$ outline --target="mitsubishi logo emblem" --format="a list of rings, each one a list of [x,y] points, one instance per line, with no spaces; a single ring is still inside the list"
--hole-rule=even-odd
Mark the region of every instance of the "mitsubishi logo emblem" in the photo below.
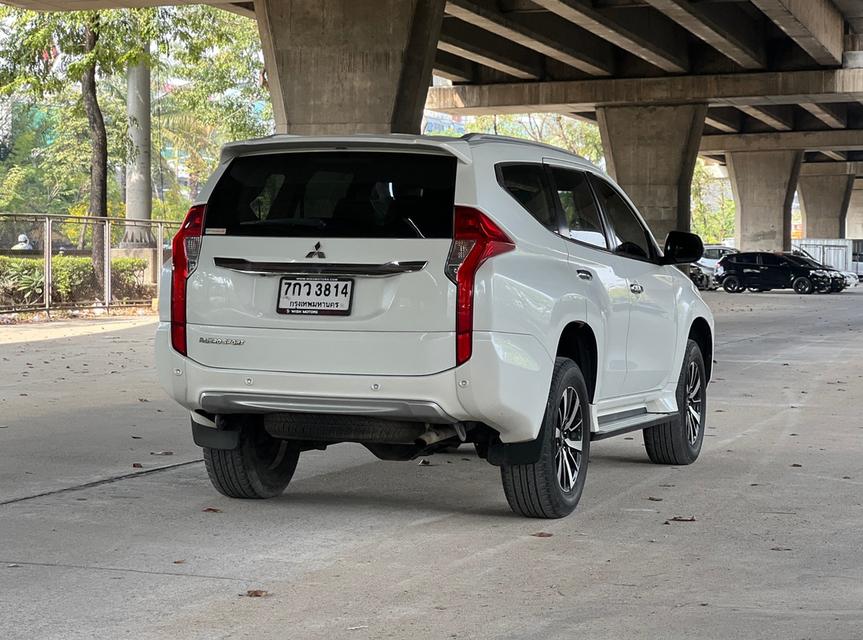
[[[318,241],[314,246],[314,250],[310,252],[306,255],[306,258],[318,258],[325,259],[326,257],[325,253],[320,250],[322,245]]]

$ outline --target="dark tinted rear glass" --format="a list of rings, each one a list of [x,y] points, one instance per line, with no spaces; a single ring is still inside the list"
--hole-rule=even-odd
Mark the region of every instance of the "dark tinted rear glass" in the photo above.
[[[450,238],[452,234],[456,163],[453,157],[411,153],[369,152],[302,152],[239,157],[232,162],[216,186],[208,202],[205,229],[229,235],[293,237]]]

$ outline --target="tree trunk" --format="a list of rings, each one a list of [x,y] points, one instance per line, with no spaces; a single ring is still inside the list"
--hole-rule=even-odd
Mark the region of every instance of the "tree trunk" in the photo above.
[[[92,62],[85,70],[81,79],[82,99],[87,118],[92,147],[91,154],[89,215],[107,218],[107,181],[108,177],[107,164],[107,135],[103,115],[98,102],[96,83],[96,63]],[[93,230],[93,263],[97,281],[104,291],[105,243],[111,241],[105,234],[105,225],[96,224]],[[86,26],[85,37],[85,51],[90,52],[95,49],[98,39],[98,23]]]
[[[127,73],[127,114],[128,120],[129,154],[126,172],[126,220],[150,220],[152,212],[151,151],[151,122],[150,69],[146,61],[129,65]],[[121,244],[122,248],[154,247],[155,242],[148,226],[127,224]],[[149,49],[146,45],[144,53]]]

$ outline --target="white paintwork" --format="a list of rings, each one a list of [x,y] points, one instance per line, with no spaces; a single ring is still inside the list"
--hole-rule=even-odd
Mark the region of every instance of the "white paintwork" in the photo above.
[[[499,138],[450,139],[404,136],[362,136],[343,138],[278,137],[232,145],[223,152],[223,163],[200,195],[204,204],[227,161],[239,154],[346,147],[365,150],[410,149],[420,153],[445,153],[458,157],[456,204],[479,207],[515,241],[516,249],[487,261],[476,274],[473,355],[467,363],[455,368],[455,286],[442,274],[449,240],[322,240],[328,262],[381,263],[395,260],[428,262],[423,271],[379,279],[355,278],[354,311],[350,317],[286,316],[275,313],[278,277],[245,274],[214,267],[215,256],[261,261],[303,261],[314,243],[309,239],[204,236],[200,265],[188,283],[189,357],[181,356],[170,347],[170,264],[162,274],[161,322],[157,335],[157,362],[161,384],[184,407],[198,410],[202,393],[258,393],[346,399],[384,399],[433,402],[454,419],[480,421],[498,430],[504,443],[531,440],[538,434],[561,334],[570,323],[588,324],[597,339],[598,364],[592,431],[600,417],[637,409],[659,414],[676,411],[675,391],[690,326],[701,317],[714,329],[711,313],[686,275],[676,268],[628,258],[566,239],[540,225],[496,182],[495,165],[504,161],[557,164],[609,178],[588,162],[552,147]],[[239,346],[199,343],[201,337],[242,339]],[[588,270],[593,277],[588,281],[578,278],[575,270]],[[629,287],[635,282],[645,290],[636,296]]]

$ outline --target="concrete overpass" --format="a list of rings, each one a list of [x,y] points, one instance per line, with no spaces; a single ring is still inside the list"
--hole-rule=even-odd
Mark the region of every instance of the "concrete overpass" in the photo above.
[[[211,2],[258,19],[278,131],[297,133],[417,131],[428,91],[428,108],[462,114],[559,112],[598,122],[610,172],[630,194],[660,238],[671,228],[689,228],[690,179],[699,152],[728,164],[738,207],[738,243],[745,248],[777,249],[790,246],[790,207],[798,185],[812,231],[843,235],[849,206],[857,206],[851,173],[863,157],[863,2],[856,0],[375,0],[256,0],[252,2]],[[65,10],[170,4],[171,0],[13,0],[11,4],[34,9]],[[453,86],[428,89],[432,70],[453,82]],[[831,163],[831,167],[802,168],[809,163]]]

